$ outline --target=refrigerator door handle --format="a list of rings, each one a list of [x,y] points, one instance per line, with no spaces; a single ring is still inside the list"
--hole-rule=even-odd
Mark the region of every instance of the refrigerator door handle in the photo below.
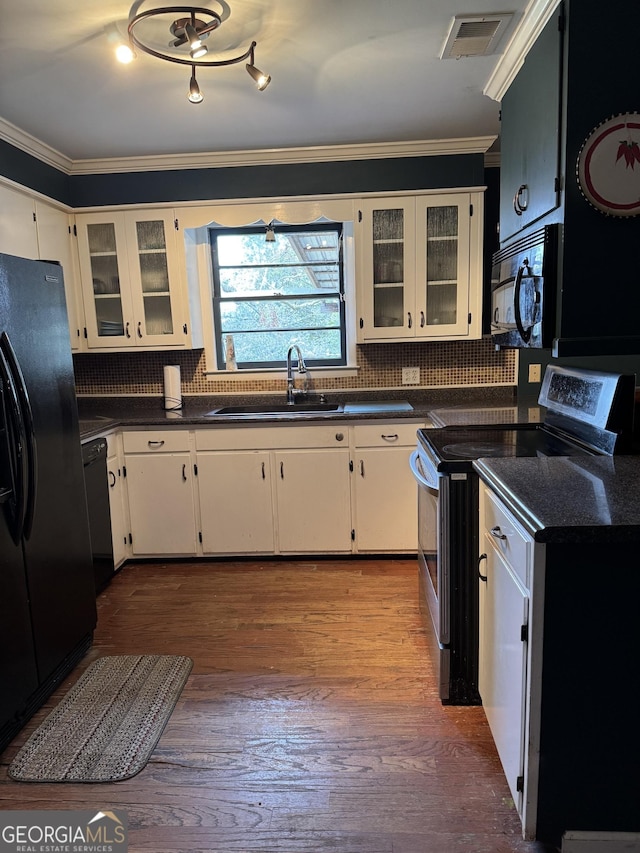
[[[27,507],[27,496],[25,487],[28,477],[28,467],[26,457],[26,437],[15,385],[0,340],[0,380],[6,392],[5,423],[6,448],[10,482],[3,484],[3,501],[6,505],[6,515],[11,536],[15,544],[19,544],[22,538]]]
[[[34,516],[37,490],[37,448],[35,435],[33,415],[25,380],[13,347],[6,332],[2,332],[0,339],[0,349],[9,374],[9,384],[16,398],[18,407],[16,427],[20,436],[20,443],[25,451],[21,453],[22,487],[21,514],[22,521],[21,525],[24,537],[28,539],[32,529]]]

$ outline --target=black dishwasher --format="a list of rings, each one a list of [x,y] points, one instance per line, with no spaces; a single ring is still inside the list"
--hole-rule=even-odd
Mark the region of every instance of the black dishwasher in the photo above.
[[[110,581],[114,572],[114,565],[107,474],[107,443],[103,437],[83,444],[82,451],[92,553],[96,593],[102,591]]]

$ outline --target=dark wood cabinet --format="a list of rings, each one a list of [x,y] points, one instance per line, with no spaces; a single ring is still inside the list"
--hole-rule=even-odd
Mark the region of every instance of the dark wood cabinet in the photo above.
[[[563,14],[559,9],[547,24],[533,46],[516,78],[502,100],[501,145],[500,234],[500,241],[504,242],[557,207],[560,202],[560,141],[562,36]]]
[[[577,167],[581,150],[594,129],[615,115],[638,112],[638,89],[636,68],[637,34],[640,24],[640,5],[614,0],[603,6],[600,0],[563,0],[543,29],[502,100],[500,219],[500,242],[502,247],[549,223],[563,223],[556,299],[556,319],[552,353],[554,357],[640,355],[640,289],[637,272],[636,248],[640,232],[640,216],[607,215],[590,203],[580,189]],[[624,178],[635,182],[640,170],[635,162],[635,171],[620,158],[610,168],[625,169]],[[514,209],[514,197],[521,205],[520,216]]]

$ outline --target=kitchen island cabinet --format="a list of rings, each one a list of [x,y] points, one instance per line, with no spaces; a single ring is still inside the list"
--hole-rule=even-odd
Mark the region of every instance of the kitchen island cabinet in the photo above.
[[[126,470],[127,491],[131,525],[131,556],[192,556],[198,553],[195,502],[189,432],[173,430],[153,430],[155,431],[125,432],[123,438]]]
[[[487,697],[487,715],[522,822],[524,836],[559,846],[564,832],[637,833],[640,829],[637,801],[637,768],[640,761],[636,705],[630,698],[629,687],[638,681],[637,601],[640,597],[640,578],[637,556],[640,545],[640,506],[635,485],[640,477],[640,457],[573,457],[486,459],[473,463],[484,482],[481,489],[482,552],[491,556],[479,562],[481,602],[481,695]]]

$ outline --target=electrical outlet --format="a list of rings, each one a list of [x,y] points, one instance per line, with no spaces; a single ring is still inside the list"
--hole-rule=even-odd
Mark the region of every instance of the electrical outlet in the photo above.
[[[529,383],[535,383],[541,381],[541,364],[537,363],[533,364],[533,363],[529,365],[528,372],[528,379]]]
[[[420,367],[402,367],[402,385],[416,385],[420,384]]]

